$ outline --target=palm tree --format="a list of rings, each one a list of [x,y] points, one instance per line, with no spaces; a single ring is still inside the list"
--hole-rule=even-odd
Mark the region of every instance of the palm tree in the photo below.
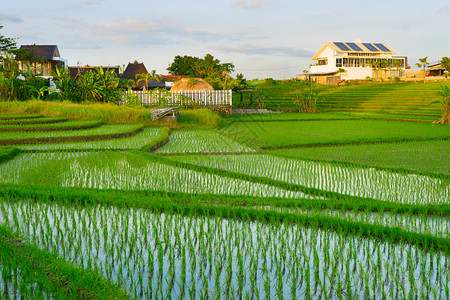
[[[398,77],[401,77],[401,75],[403,64],[403,60],[401,59],[395,59],[393,62],[393,66],[396,67],[396,68],[398,72]]]
[[[376,79],[378,79],[378,71],[381,65],[380,61],[374,60],[373,59],[370,63],[372,67],[376,70]]]
[[[157,75],[155,70],[153,70],[149,73],[136,74],[136,84],[138,84],[142,81],[145,83],[144,88],[144,90],[149,87],[148,86],[149,82],[155,80],[158,82],[162,80],[162,78],[158,73]]]
[[[388,76],[387,75],[387,71],[389,67],[390,69],[390,63],[388,59],[384,59],[382,60],[381,61],[379,67],[382,68],[383,68],[384,72],[384,77],[386,80]]]
[[[427,62],[427,58],[429,57],[419,58],[419,63],[416,63],[416,66],[419,68],[423,68],[424,78],[426,77],[425,68],[426,70],[426,67],[430,64]]]

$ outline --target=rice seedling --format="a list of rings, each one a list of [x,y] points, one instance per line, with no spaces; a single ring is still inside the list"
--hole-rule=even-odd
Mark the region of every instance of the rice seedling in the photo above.
[[[156,153],[189,153],[222,152],[253,152],[254,150],[238,143],[212,130],[181,130],[172,132],[169,143],[161,148],[157,149]]]
[[[94,136],[111,135],[115,134],[126,133],[131,132],[142,127],[142,125],[132,124],[120,124],[116,125],[104,125],[100,127],[92,129],[84,130],[71,131],[39,132],[19,132],[21,133],[5,132],[0,134],[0,140],[19,140],[32,139],[55,138],[73,137]]]
[[[423,139],[435,139],[450,138],[450,127],[443,125],[439,125],[399,122],[371,120],[350,120],[330,121],[325,120],[321,121],[297,122],[236,122],[223,129],[224,133],[230,135],[237,140],[250,146],[254,146],[266,149],[277,149],[289,146],[313,146],[360,143],[387,142],[413,141]]]
[[[438,173],[450,175],[450,140],[436,140],[434,141],[421,141],[394,143],[388,143],[365,145],[347,145],[328,147],[300,148],[287,148],[271,151],[271,153],[280,154],[294,158],[318,160],[333,162],[340,162],[351,163],[371,167],[399,169],[424,173]]]
[[[423,204],[446,204],[450,198],[450,189],[445,179],[433,178],[412,174],[405,174],[366,168],[348,167],[320,162],[298,160],[261,154],[254,155],[200,156],[172,156],[171,159],[182,162],[186,162],[202,166],[256,176],[269,178],[275,180],[317,189],[349,195],[400,203]]]
[[[16,132],[39,131],[55,131],[76,130],[87,129],[99,127],[104,123],[97,121],[68,121],[66,122],[55,123],[37,124],[30,124],[32,125],[27,124],[11,125],[7,124],[7,125],[0,124],[0,132]]]
[[[298,191],[292,191],[262,183],[255,183],[237,178],[229,178],[214,174],[201,172],[178,167],[169,167],[138,153],[116,152],[75,152],[53,153],[25,153],[12,160],[0,165],[0,182],[5,183],[47,185],[107,189],[132,190],[148,190],[208,194],[244,195],[262,197],[311,198],[310,196]]]
[[[68,143],[40,144],[19,145],[19,147],[24,150],[33,151],[51,151],[74,150],[115,150],[136,149],[140,149],[153,141],[159,136],[161,129],[150,127],[151,128],[146,128],[142,131],[132,136],[118,139],[97,140],[91,141],[84,141]]]
[[[425,295],[443,298],[448,288],[448,254],[411,243],[392,243],[382,240],[358,237],[338,231],[333,232],[315,227],[307,227],[293,223],[249,218],[243,214],[237,218],[224,219],[219,216],[211,216],[193,213],[183,214],[168,211],[159,213],[143,209],[122,209],[97,205],[79,206],[23,200],[1,200],[0,205],[0,222],[8,225],[41,248],[57,253],[67,260],[81,265],[86,269],[95,269],[109,280],[120,283],[135,298],[145,298],[162,296],[176,298],[186,295],[193,297],[206,297],[214,287],[214,295],[225,298],[233,298],[243,296],[271,298],[289,298],[294,295],[318,298],[337,298],[343,294],[359,298],[364,297],[374,298],[381,294],[393,293],[394,298]],[[257,280],[250,280],[255,264],[257,272]],[[184,259],[186,272],[179,271]],[[222,272],[215,271],[223,263]],[[292,268],[293,260],[298,268]],[[340,285],[334,282],[344,279]],[[179,256],[182,251],[186,252],[185,256]],[[62,243],[69,240],[73,243]]]

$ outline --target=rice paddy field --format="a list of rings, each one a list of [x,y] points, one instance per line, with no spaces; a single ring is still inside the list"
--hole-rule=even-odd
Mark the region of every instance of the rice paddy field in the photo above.
[[[111,124],[44,117],[40,115],[0,115],[0,223],[0,289],[3,298],[156,299],[450,299],[450,129],[448,125],[364,119],[335,112],[315,115],[287,114],[226,117],[218,129],[171,130],[166,127],[144,127],[139,124]]]

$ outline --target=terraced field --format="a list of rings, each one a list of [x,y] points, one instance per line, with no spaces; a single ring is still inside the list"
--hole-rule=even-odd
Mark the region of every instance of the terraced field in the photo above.
[[[345,112],[357,117],[372,118],[395,119],[426,122],[440,120],[441,112],[438,104],[429,105],[436,97],[436,92],[440,90],[440,85],[449,85],[450,83],[411,83],[377,83],[355,84],[347,86],[331,87],[319,86],[320,94],[320,100],[317,105],[322,112]],[[287,110],[296,111],[297,109],[293,103],[299,93],[301,83],[291,82],[280,83],[272,86],[259,86],[266,96],[265,103],[265,108],[272,110]],[[256,97],[256,93],[242,92],[242,98],[240,93],[236,93],[233,99],[233,103],[238,107],[246,106],[253,107],[257,106]]]
[[[214,298],[279,299],[446,299],[450,298],[450,126],[360,119],[355,115],[328,113],[319,115],[233,116],[223,121],[220,130],[175,130],[128,125],[63,120],[58,123],[48,123],[51,119],[40,116],[0,116],[0,128],[41,128],[34,131],[0,132],[0,141],[35,139],[40,143],[0,146],[0,290],[5,298],[25,298],[210,299]],[[94,123],[96,128],[75,128]],[[77,140],[61,142],[66,136]]]

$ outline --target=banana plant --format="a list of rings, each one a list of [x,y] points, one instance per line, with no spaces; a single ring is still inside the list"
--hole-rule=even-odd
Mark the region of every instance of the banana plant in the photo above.
[[[43,86],[40,88],[39,89],[32,85],[26,85],[25,87],[29,90],[31,91],[31,96],[32,100],[41,100],[41,97],[43,97],[45,92],[52,92],[53,90],[45,86]]]

